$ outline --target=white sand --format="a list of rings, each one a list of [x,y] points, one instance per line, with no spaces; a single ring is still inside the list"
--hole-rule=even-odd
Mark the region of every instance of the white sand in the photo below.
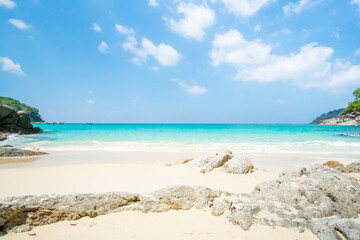
[[[287,240],[292,239],[305,240],[318,239],[311,232],[307,231],[303,233],[299,233],[285,228],[278,228],[274,229],[270,227],[254,225],[249,231],[244,231],[238,226],[233,225],[224,217],[214,217],[210,213],[199,210],[189,210],[187,211],[172,211],[161,213],[154,213],[128,212],[116,213],[97,217],[92,219],[87,217],[76,221],[64,221],[49,225],[34,228],[30,233],[36,233],[36,237],[27,235],[29,233],[10,234],[0,237],[0,239],[16,239],[61,240],[65,239],[72,240],[119,240],[135,239],[150,240],[178,240],[183,239],[192,240],[229,240],[233,239],[246,240]],[[69,224],[77,224],[75,227]]]
[[[235,193],[251,192],[257,183],[274,179],[278,176],[279,170],[307,165],[313,162],[323,162],[329,160],[341,160],[348,163],[353,158],[343,159],[339,156],[320,155],[298,155],[276,154],[271,155],[257,154],[241,154],[252,160],[257,169],[255,173],[241,175],[224,173],[218,169],[206,174],[201,174],[198,169],[191,169],[185,166],[166,166],[166,164],[190,157],[196,157],[201,153],[180,152],[176,153],[132,152],[103,152],[95,151],[83,152],[55,152],[48,156],[37,158],[24,158],[4,159],[0,160],[0,198],[12,196],[47,194],[89,193],[122,192],[147,193],[170,185],[198,185]],[[163,213],[157,213],[125,212],[96,217],[95,219],[83,218],[76,222],[77,226],[70,226],[70,222],[61,222],[50,225],[37,227],[31,232],[36,232],[37,237],[30,236],[26,233],[16,234],[8,234],[0,239],[6,239],[137,239],[259,239],[317,239],[312,233],[307,232],[300,234],[291,230],[283,228],[274,229],[263,226],[252,226],[250,231],[245,232],[239,227],[228,222],[225,217],[215,217],[208,213],[198,210],[174,211]]]

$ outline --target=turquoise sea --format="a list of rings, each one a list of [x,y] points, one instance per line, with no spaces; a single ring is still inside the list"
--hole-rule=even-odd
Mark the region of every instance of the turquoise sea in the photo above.
[[[207,151],[226,148],[236,151],[261,152],[300,152],[349,153],[360,154],[360,127],[346,126],[287,125],[227,124],[95,124],[91,125],[83,124],[65,124],[61,125],[36,125],[46,131],[41,134],[22,136],[14,135],[4,143],[26,148],[39,147],[43,150],[93,150],[148,151]]]

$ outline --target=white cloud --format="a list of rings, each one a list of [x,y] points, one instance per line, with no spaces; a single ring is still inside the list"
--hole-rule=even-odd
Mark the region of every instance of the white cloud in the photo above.
[[[134,35],[134,31],[131,27],[130,29],[118,24],[115,24],[115,29],[120,33],[124,35]]]
[[[149,5],[153,7],[155,7],[159,5],[159,3],[155,0],[148,0]]]
[[[12,8],[16,7],[16,3],[14,1],[10,0],[0,0],[0,7]]]
[[[275,1],[273,0],[213,0],[213,2],[218,1],[222,1],[229,12],[237,15],[243,17],[248,17],[253,15],[263,7],[267,5],[269,3]]]
[[[265,61],[271,51],[271,47],[262,43],[260,40],[253,41],[251,42],[244,39],[242,35],[236,30],[229,30],[228,32],[222,35],[219,34],[215,35],[215,38],[213,42],[213,48],[210,53],[211,58],[213,66],[218,66],[225,63],[231,64],[236,66],[240,66],[246,64],[254,65],[255,64],[259,64]]]
[[[136,56],[131,59],[131,61],[138,65],[146,63],[148,56],[152,56],[157,60],[160,65],[165,66],[176,66],[182,55],[176,51],[172,46],[164,44],[155,45],[153,42],[146,38],[142,38],[141,44],[138,43],[135,37],[135,33],[133,29],[129,29],[120,25],[116,24],[115,26],[118,32],[122,34],[127,36],[127,41],[123,45],[123,49],[130,52]]]
[[[355,56],[360,56],[360,48],[355,51]]]
[[[95,93],[91,90],[89,90],[88,93],[89,95],[93,95]]]
[[[91,100],[87,100],[86,103],[89,105],[94,105],[95,103],[95,101],[90,99]]]
[[[234,79],[245,81],[267,82],[284,81],[290,81],[302,87],[307,88],[315,87],[322,88],[333,88],[360,84],[360,65],[353,65],[348,62],[343,62],[339,60],[330,61],[334,51],[331,47],[319,46],[315,43],[311,43],[304,46],[296,53],[292,53],[288,55],[276,55],[271,53],[272,47],[263,43],[259,40],[249,41],[245,39],[237,30],[230,30],[222,35],[216,35],[213,43],[213,47],[210,53],[211,61],[214,66],[219,66],[223,64],[229,64],[233,66],[237,69],[237,73]]]
[[[206,87],[202,87],[198,85],[189,85],[185,82],[181,81],[177,79],[170,79],[173,81],[177,83],[178,83],[178,85],[188,93],[192,95],[203,95],[207,93],[207,89]]]
[[[282,34],[286,34],[286,35],[291,33],[291,30],[287,28],[283,28],[281,32]]]
[[[350,3],[358,5],[358,9],[360,12],[360,0],[352,0],[352,2]]]
[[[259,24],[254,27],[254,32],[256,33],[261,31],[261,24],[260,26]]]
[[[188,38],[193,38],[199,41],[203,39],[205,33],[204,30],[208,28],[214,24],[215,20],[215,12],[206,5],[195,5],[192,3],[185,3],[181,2],[177,9],[177,14],[182,14],[185,16],[177,22],[173,18],[169,19],[165,18],[165,20],[168,24],[171,30],[184,36]]]
[[[9,19],[9,22],[19,29],[23,30],[31,28],[31,25],[28,24],[19,19],[15,19],[11,18],[13,19]]]
[[[151,69],[154,71],[157,71],[155,72],[159,71],[159,68],[157,66],[153,66]]]
[[[289,2],[287,5],[283,6],[283,10],[286,15],[290,15],[293,13],[299,14],[304,10],[312,7],[322,1],[323,0],[299,0],[299,1],[295,3],[293,2]]]
[[[102,41],[98,47],[98,49],[100,52],[105,54],[110,52],[110,48],[109,47],[105,41]]]
[[[21,65],[18,63],[15,64],[10,58],[6,57],[0,57],[0,63],[2,63],[2,70],[8,72],[14,73],[18,75],[25,75],[21,68]]]
[[[93,24],[90,29],[91,29],[95,32],[101,32],[102,30],[100,26],[96,23],[93,23]]]

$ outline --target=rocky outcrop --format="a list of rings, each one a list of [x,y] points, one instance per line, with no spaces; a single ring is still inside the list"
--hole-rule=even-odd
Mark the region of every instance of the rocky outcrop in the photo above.
[[[31,156],[46,155],[47,153],[36,150],[35,151],[19,149],[18,148],[14,148],[11,146],[6,145],[4,146],[0,146],[0,157],[16,157]]]
[[[216,168],[220,168],[224,172],[236,174],[241,174],[250,173],[254,167],[251,161],[245,158],[235,155],[229,150],[225,150],[211,154],[206,155],[196,158],[192,158],[181,161],[175,163],[175,165],[182,164],[186,165],[192,168],[201,168],[200,173],[206,173],[210,172]]]
[[[360,173],[360,161],[356,162],[354,162],[344,167],[340,167],[339,170],[346,173]]]
[[[172,210],[187,210],[193,207],[200,208],[206,208],[209,202],[215,198],[220,196],[221,192],[202,187],[176,186],[163,189],[144,195],[125,193],[87,194],[59,195],[46,195],[36,196],[14,197],[0,200],[0,231],[5,232],[12,230],[17,232],[21,229],[28,229],[28,226],[36,226],[49,224],[64,220],[76,220],[84,216],[94,217],[114,212],[125,211],[162,212]]]
[[[34,128],[30,121],[30,118],[28,113],[24,111],[20,111],[16,112],[16,111],[4,105],[0,105],[0,133],[13,133],[26,134],[39,133],[43,131],[38,127]]]
[[[307,229],[311,230],[321,240],[335,240],[344,238],[350,240],[359,239],[360,233],[360,225],[351,219],[357,218],[360,211],[360,186],[356,179],[323,165],[316,164],[305,168],[280,172],[278,179],[257,185],[250,194],[236,194],[213,190],[203,187],[177,186],[165,188],[145,195],[124,193],[90,194],[30,196],[20,197],[14,197],[0,200],[0,230],[4,232],[11,231],[28,231],[34,226],[48,224],[63,220],[75,220],[85,216],[93,217],[108,213],[126,211],[161,212],[172,210],[185,210],[193,208],[203,209],[215,216],[225,215],[234,224],[245,230],[249,230],[253,224],[267,225],[272,227],[279,226],[289,228],[301,232]]]
[[[360,173],[360,161],[354,162],[349,164],[345,166],[341,163],[337,161],[329,161],[325,163],[322,165],[328,166],[331,168],[335,169],[344,173]]]
[[[323,120],[316,123],[314,124],[319,125],[332,125],[351,126],[360,126],[360,116],[354,113],[350,113],[352,114],[347,114],[343,116],[341,116],[334,118]]]

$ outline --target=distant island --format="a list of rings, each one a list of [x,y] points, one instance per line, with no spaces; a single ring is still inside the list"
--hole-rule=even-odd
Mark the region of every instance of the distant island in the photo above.
[[[0,103],[9,107],[16,111],[24,111],[28,113],[30,118],[30,120],[32,123],[39,122],[44,122],[44,121],[41,116],[40,117],[39,111],[37,108],[31,107],[23,103],[21,103],[17,100],[9,97],[4,97],[0,96]]]
[[[360,87],[353,92],[353,94],[355,97],[354,101],[349,103],[347,107],[348,108],[342,109],[334,110],[322,115],[314,120],[311,124],[322,125],[334,125],[355,126],[360,126]]]

